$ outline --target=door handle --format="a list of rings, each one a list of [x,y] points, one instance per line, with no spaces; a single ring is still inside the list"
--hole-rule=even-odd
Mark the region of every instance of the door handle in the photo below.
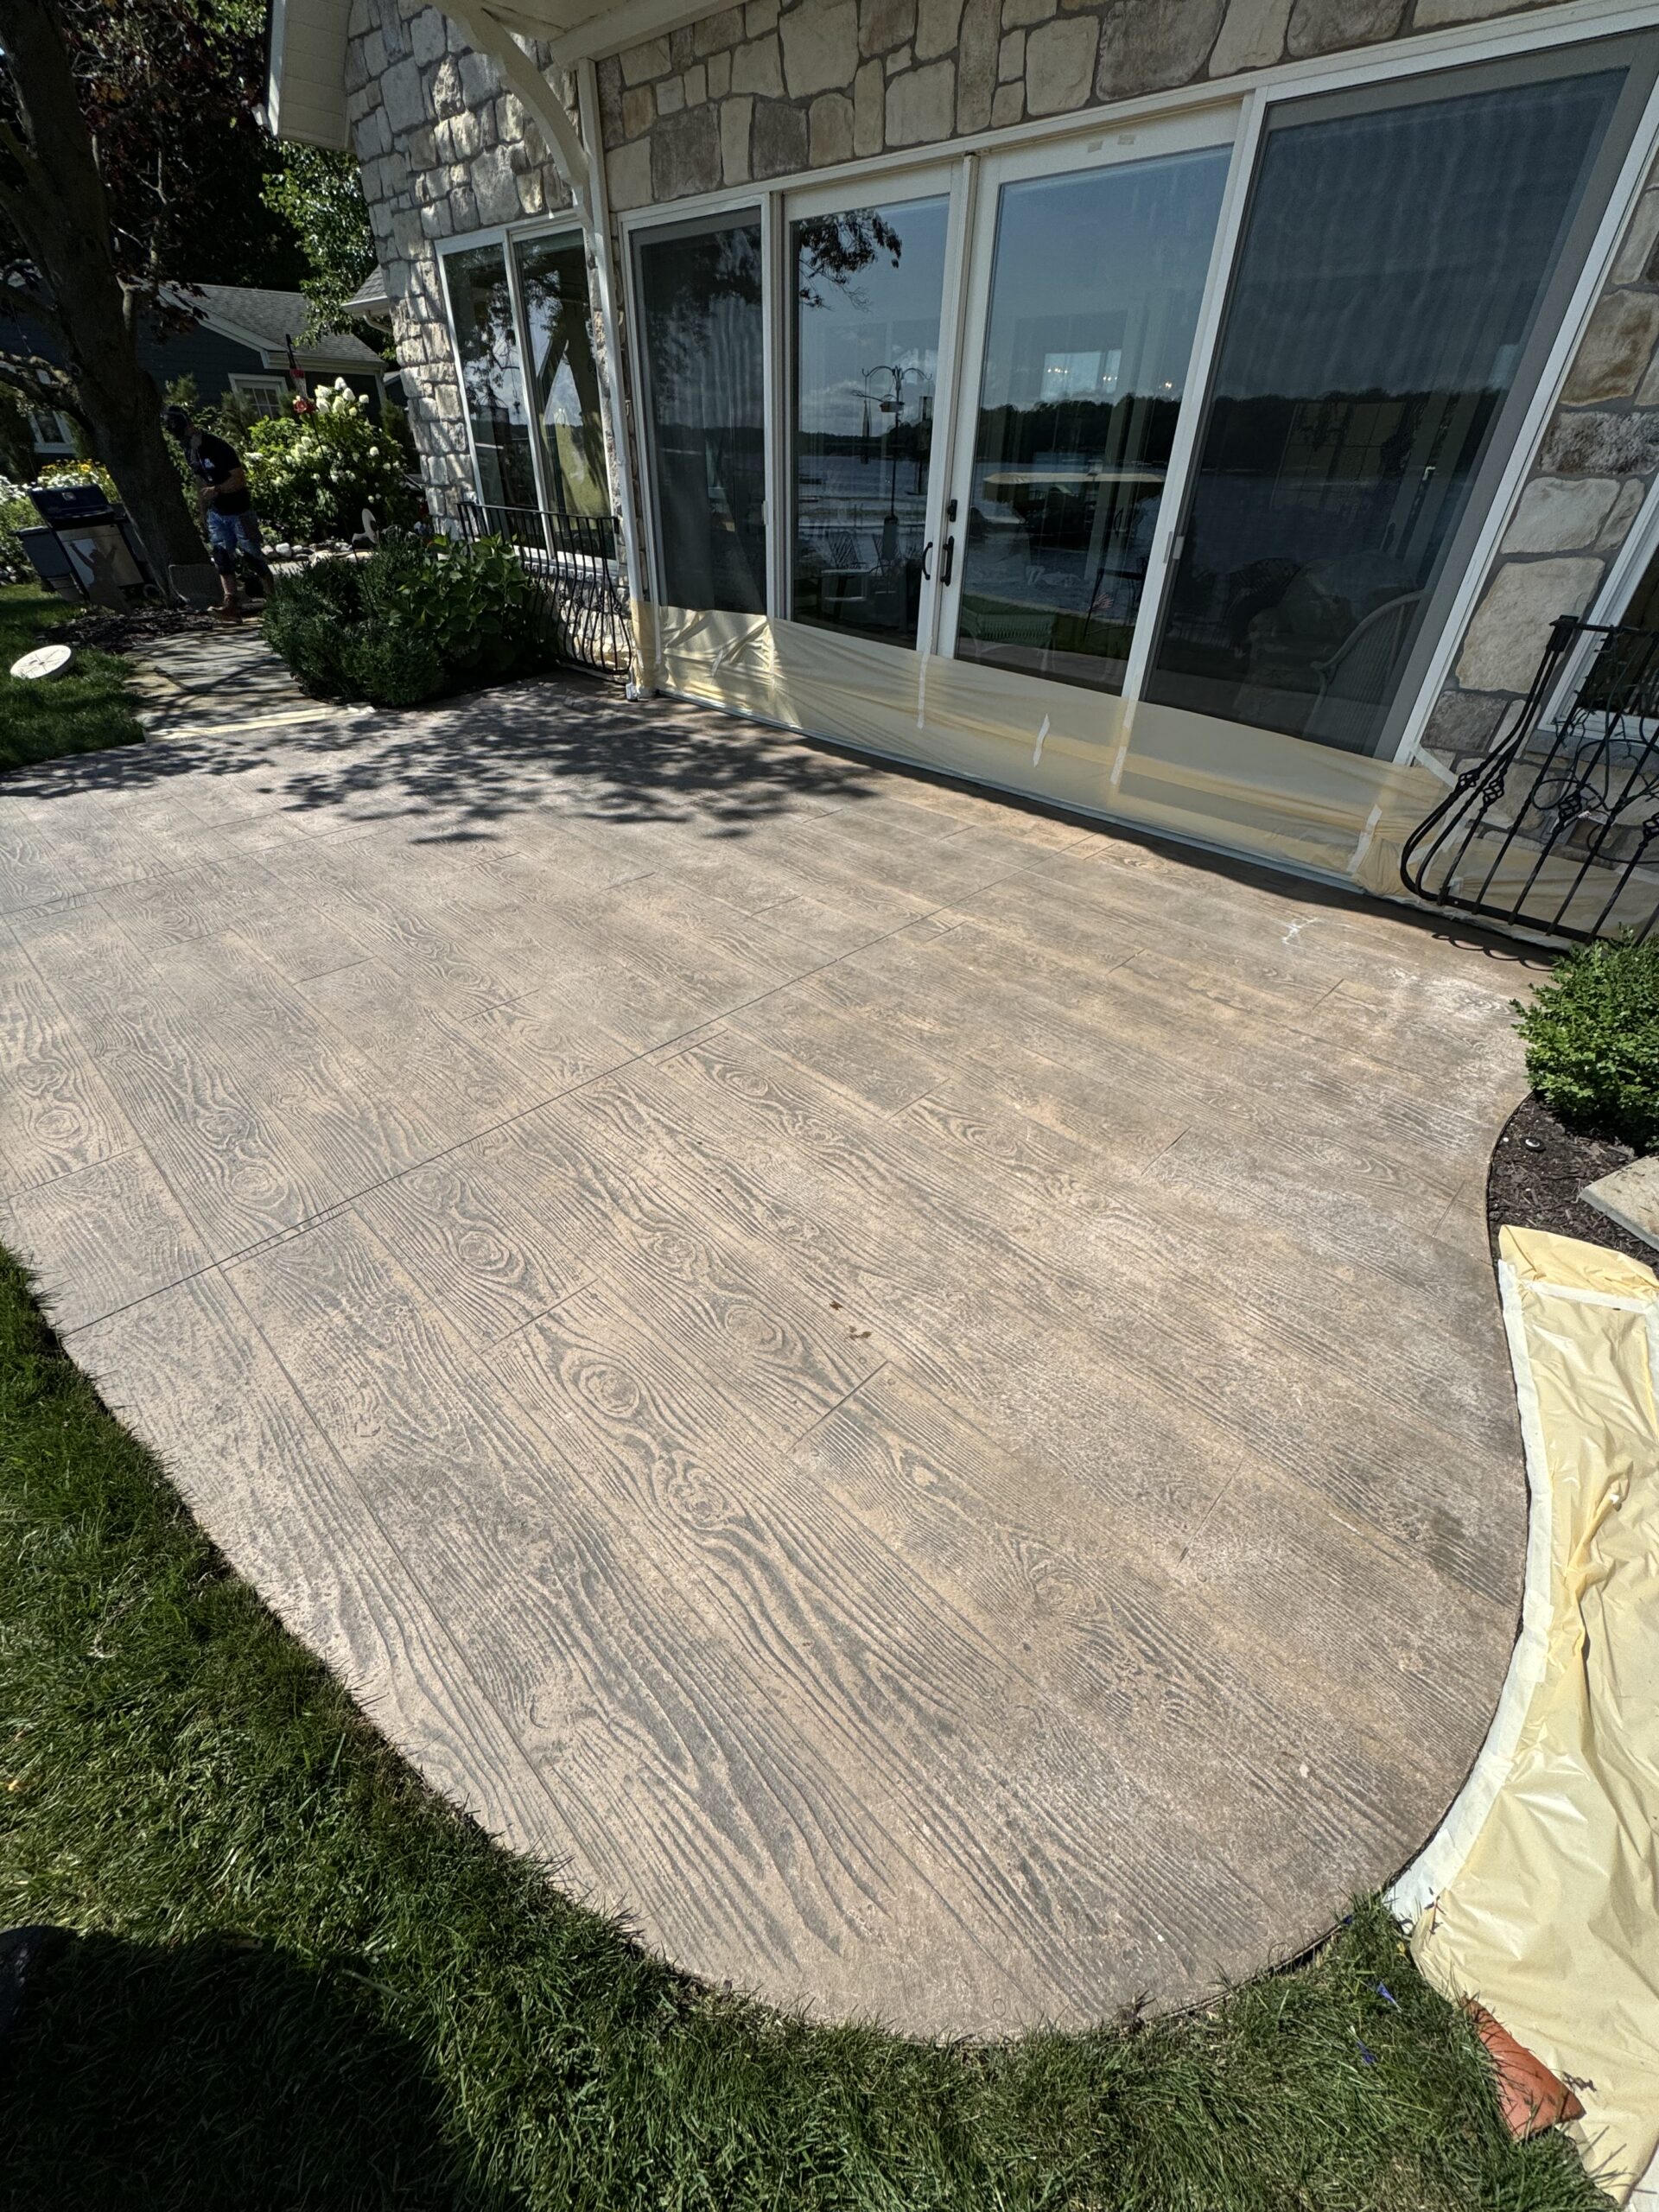
[[[943,585],[949,586],[952,576],[955,542],[954,534],[945,537],[942,553],[940,581]]]
[[[929,540],[924,548],[921,557],[921,574],[924,580],[931,580],[930,559],[933,550],[933,541]]]

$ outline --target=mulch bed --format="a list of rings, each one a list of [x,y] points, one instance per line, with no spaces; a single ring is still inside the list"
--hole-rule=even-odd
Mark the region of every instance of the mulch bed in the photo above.
[[[53,640],[115,652],[129,652],[139,646],[191,632],[212,630],[219,626],[212,613],[143,605],[123,611],[93,607],[53,630]]]
[[[1514,1112],[1495,1145],[1489,1166],[1486,1196],[1488,1228],[1496,1260],[1498,1230],[1504,1224],[1552,1232],[1603,1245],[1659,1268],[1659,1250],[1634,1236],[1579,1196],[1585,1187],[1637,1157],[1630,1145],[1568,1127],[1531,1096]]]

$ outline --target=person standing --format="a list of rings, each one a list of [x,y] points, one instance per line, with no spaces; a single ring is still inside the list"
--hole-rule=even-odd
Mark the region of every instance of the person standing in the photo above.
[[[187,409],[175,404],[164,410],[163,425],[180,442],[196,486],[200,514],[224,594],[219,613],[226,620],[238,620],[243,611],[237,587],[237,558],[239,552],[268,591],[272,580],[241,458],[226,441],[197,427]]]

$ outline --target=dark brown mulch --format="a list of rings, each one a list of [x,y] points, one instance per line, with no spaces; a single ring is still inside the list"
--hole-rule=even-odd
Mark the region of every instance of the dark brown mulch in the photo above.
[[[1659,1252],[1579,1198],[1583,1188],[1631,1160],[1637,1154],[1627,1143],[1567,1127],[1531,1096],[1515,1111],[1497,1140],[1490,1161],[1486,1195],[1488,1224],[1495,1259],[1498,1230],[1504,1224],[1540,1230],[1599,1243],[1659,1268]]]
[[[53,631],[54,640],[116,652],[128,652],[137,646],[182,634],[213,629],[217,626],[213,613],[181,608],[145,606],[121,611],[92,607]]]

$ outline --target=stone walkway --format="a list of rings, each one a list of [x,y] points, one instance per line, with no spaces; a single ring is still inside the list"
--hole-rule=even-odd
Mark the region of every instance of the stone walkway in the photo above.
[[[1,1235],[30,1261],[71,1350],[164,1460],[217,1540],[438,1787],[694,1971],[816,2008],[953,2033],[1093,2020],[1139,1993],[1175,2003],[1300,1947],[1421,1843],[1478,1749],[1509,1658],[1525,1535],[1522,1471],[1481,1218],[1486,1151],[1523,1084],[1506,1008],[1518,969],[1389,912],[845,760],[698,711],[550,683],[418,715],[287,720],[274,677],[238,733],[232,682],[200,683],[164,742],[12,776],[0,788]]]

